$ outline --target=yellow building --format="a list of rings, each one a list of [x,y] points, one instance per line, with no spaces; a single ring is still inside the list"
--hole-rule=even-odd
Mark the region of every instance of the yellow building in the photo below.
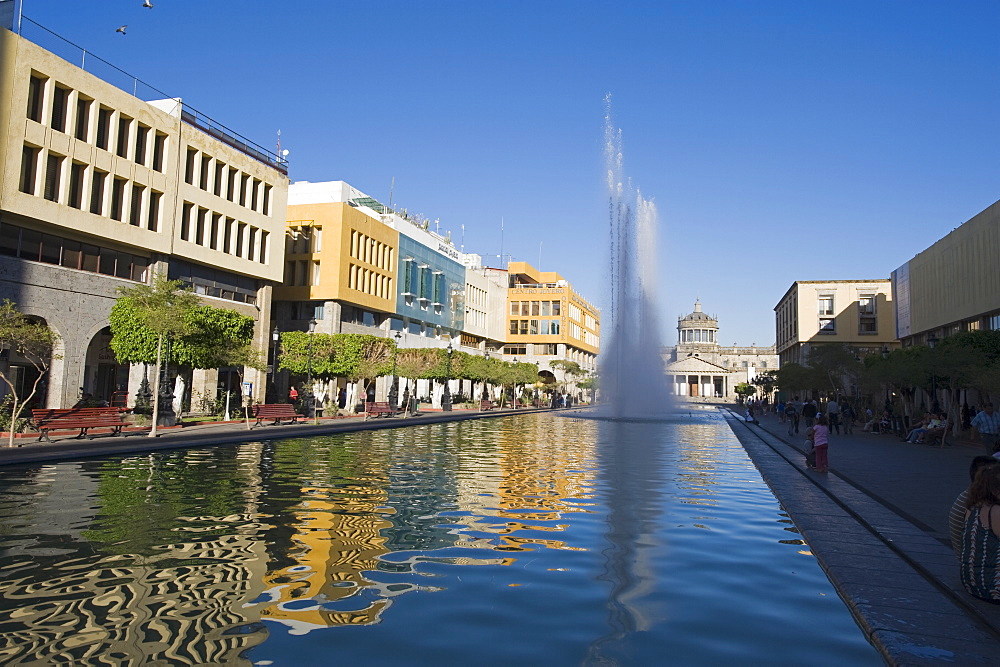
[[[548,361],[563,359],[577,362],[584,370],[591,371],[596,370],[596,360],[600,350],[600,311],[575,292],[570,284],[559,273],[539,271],[525,262],[510,262],[508,266],[509,282],[507,301],[507,335],[503,354],[518,357],[519,361],[537,362],[544,371]]]
[[[377,333],[376,329],[382,329],[387,317],[396,312],[399,233],[359,206],[357,194],[348,184],[339,181],[322,183],[294,183],[290,189],[286,228],[284,285],[275,288],[275,301],[279,302],[276,317],[282,328],[303,328],[310,318],[317,319],[317,330],[329,333]]]
[[[848,345],[866,353],[878,353],[886,346],[896,346],[895,315],[892,300],[891,280],[887,279],[867,280],[795,281],[775,307],[777,350],[780,364],[796,363],[803,364],[807,362],[810,349],[814,346],[830,344]]]

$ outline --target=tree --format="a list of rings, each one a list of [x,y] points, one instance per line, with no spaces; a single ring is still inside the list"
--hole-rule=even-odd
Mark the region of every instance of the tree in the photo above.
[[[16,304],[6,298],[0,305],[0,349],[7,349],[9,354],[16,354],[30,363],[38,372],[27,396],[20,397],[12,375],[9,371],[0,370],[0,377],[7,386],[12,397],[11,416],[8,446],[13,447],[17,423],[24,408],[33,398],[54,357],[53,350],[58,338],[57,334],[46,325],[27,316],[17,310]]]
[[[820,390],[824,393],[843,394],[848,394],[851,385],[857,384],[862,368],[862,363],[856,351],[846,345],[837,345],[827,344],[812,347],[809,354],[808,366],[816,371],[813,381],[816,385],[810,388]]]
[[[790,394],[789,399],[793,396],[802,394],[814,388],[814,381],[815,375],[814,370],[796,363],[790,363],[781,366],[775,373],[778,385],[782,391]]]
[[[396,346],[395,342],[380,336],[357,334],[335,334],[334,339],[334,364],[337,369],[336,375],[344,377],[350,382],[355,383],[363,382],[362,393],[366,396],[371,381],[378,377],[391,373],[393,351]],[[352,397],[349,401],[352,413],[358,399]]]
[[[158,399],[154,401],[151,430],[148,437],[157,437],[157,422],[159,411],[160,370],[162,362],[164,341],[191,333],[194,329],[191,319],[192,312],[199,304],[197,296],[191,291],[183,288],[181,282],[168,280],[163,274],[156,274],[151,285],[140,285],[130,288],[119,288],[119,301],[126,300],[133,310],[135,318],[150,332],[144,332],[139,328],[133,328],[129,333],[136,338],[143,338],[151,334],[155,336],[156,346],[154,384],[153,393]],[[113,326],[112,349],[119,355],[114,346],[115,330]],[[136,361],[148,362],[148,357],[133,359]],[[131,358],[118,356],[120,360],[133,361]],[[139,350],[141,346],[133,344],[130,349]]]
[[[778,383],[775,371],[767,371],[757,375],[751,383],[760,388],[765,397],[770,397],[772,390],[773,392]]]
[[[744,401],[748,397],[756,393],[756,387],[751,384],[745,382],[741,382],[736,385],[734,389],[735,393],[740,397],[740,402]]]
[[[404,407],[405,414],[410,414],[410,401],[414,400],[415,382],[418,378],[425,378],[439,363],[438,353],[433,349],[423,349],[407,348],[399,351],[397,355],[397,371],[401,377],[407,378],[414,382],[414,391],[410,392],[408,387],[405,393],[406,399]]]
[[[575,383],[576,378],[586,375],[586,371],[580,366],[578,362],[560,359],[549,361],[549,367],[555,370],[561,370],[563,373],[564,380],[560,385],[564,391],[568,386]]]

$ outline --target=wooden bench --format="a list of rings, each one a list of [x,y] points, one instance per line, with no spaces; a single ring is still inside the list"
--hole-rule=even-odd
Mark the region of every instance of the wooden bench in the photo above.
[[[296,413],[294,405],[289,403],[279,403],[277,404],[256,404],[252,406],[253,415],[257,419],[253,427],[263,426],[264,420],[273,420],[271,425],[280,425],[282,420],[290,420],[289,423],[297,423],[300,415]]]
[[[378,416],[394,416],[398,413],[398,409],[391,407],[388,402],[365,402],[365,420],[370,416],[380,417]]]
[[[108,428],[112,430],[112,435],[120,434],[122,427],[127,425],[120,410],[114,407],[82,407],[65,409],[32,409],[32,419],[39,432],[39,441],[43,440],[51,442],[48,432],[54,430],[79,428],[80,432],[76,437],[90,439],[89,430],[93,428]]]
[[[932,445],[936,443],[941,447],[945,447],[947,444],[947,439],[950,427],[948,422],[946,421],[937,427],[929,429],[923,434],[923,444]]]
[[[486,411],[491,410],[497,408],[496,404],[489,400],[480,400],[480,411]]]

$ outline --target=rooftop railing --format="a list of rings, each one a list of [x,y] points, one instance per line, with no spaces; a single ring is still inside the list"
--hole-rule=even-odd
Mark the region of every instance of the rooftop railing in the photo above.
[[[21,15],[20,36],[113,86],[143,101],[151,101],[159,99],[177,99],[145,82],[61,36],[26,16]],[[194,109],[182,101],[181,119],[209,135],[286,175],[288,171],[287,160],[273,151],[264,148]]]

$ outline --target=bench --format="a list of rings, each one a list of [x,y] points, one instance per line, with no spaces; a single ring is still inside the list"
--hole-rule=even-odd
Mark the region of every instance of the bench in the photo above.
[[[300,415],[296,413],[294,405],[289,403],[280,403],[276,404],[256,404],[252,406],[253,416],[257,419],[253,427],[263,426],[263,420],[273,420],[271,425],[279,425],[282,420],[290,420],[290,423],[297,423]]]
[[[369,416],[373,416],[377,417],[382,416],[393,416],[398,413],[398,409],[391,407],[388,402],[365,402],[365,420]]]
[[[932,445],[937,442],[940,447],[945,447],[947,443],[948,432],[950,427],[947,420],[937,427],[929,429],[923,434],[923,444]]]
[[[114,407],[81,407],[65,409],[32,409],[32,419],[39,432],[38,440],[51,442],[48,432],[54,430],[80,428],[80,433],[75,437],[91,439],[88,431],[93,428],[108,428],[112,430],[111,436],[120,434],[122,427],[128,424],[119,409]]]
[[[491,410],[497,408],[496,404],[489,400],[480,400],[480,411],[486,411]]]

